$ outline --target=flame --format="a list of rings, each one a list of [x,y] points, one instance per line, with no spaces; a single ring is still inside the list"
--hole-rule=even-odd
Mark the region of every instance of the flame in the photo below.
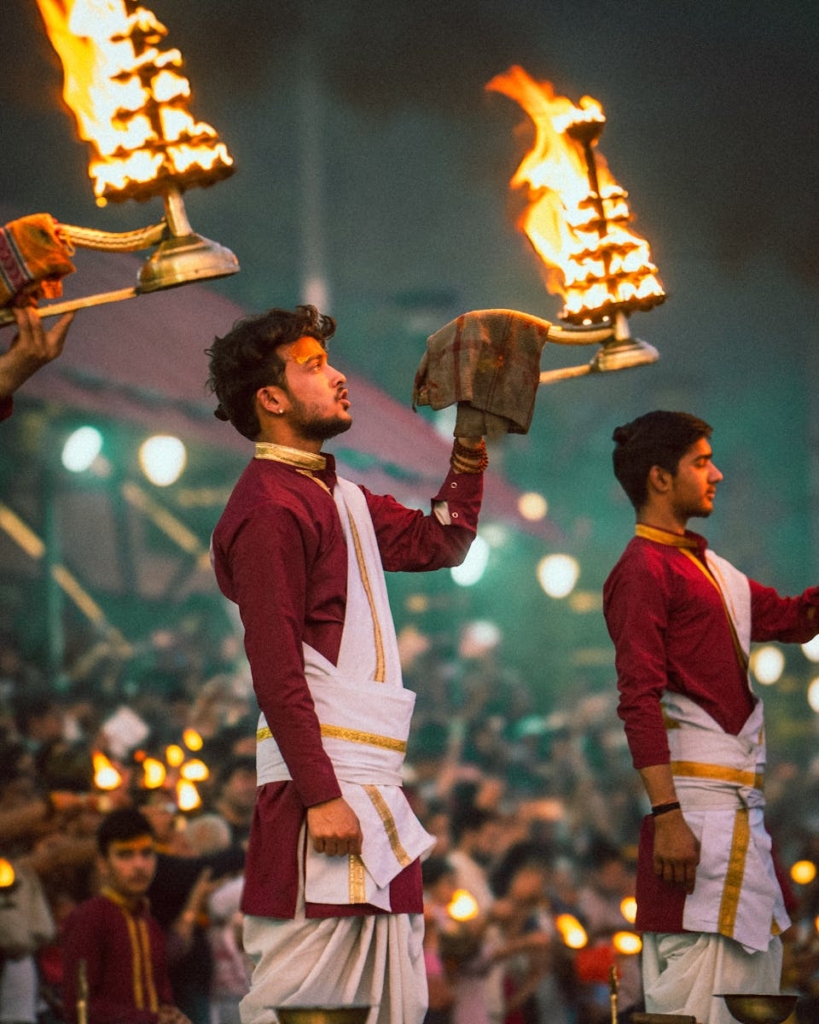
[[[642,941],[639,935],[630,931],[617,931],[612,938],[612,943],[616,952],[626,955],[634,955],[642,951]]]
[[[453,920],[459,922],[464,922],[472,920],[478,916],[479,910],[478,904],[474,896],[468,891],[464,889],[457,889],[454,893],[446,909],[448,916]]]
[[[632,896],[628,896],[621,901],[620,908],[622,915],[629,923],[634,924],[637,914],[637,900]]]
[[[143,761],[143,785],[148,789],[157,789],[163,786],[166,778],[166,768],[164,764],[156,758],[146,757]]]
[[[7,889],[14,885],[16,877],[13,866],[6,858],[0,858],[0,889]]]
[[[588,937],[586,931],[576,917],[568,913],[562,913],[555,919],[555,925],[558,930],[565,945],[572,949],[580,949],[586,946],[588,941]]]
[[[122,783],[122,777],[120,773],[103,752],[93,752],[92,757],[94,772],[94,783],[97,788],[101,790],[106,791],[117,789]]]
[[[177,744],[172,744],[166,747],[165,758],[167,765],[173,768],[178,768],[184,761],[186,756],[184,750]]]
[[[64,72],[63,98],[75,117],[80,137],[92,145],[89,172],[99,204],[131,198],[142,200],[164,192],[172,181],[179,189],[210,184],[233,173],[233,160],[211,125],[194,120],[185,107],[191,95],[190,81],[181,73],[182,57],[179,49],[158,49],[168,29],[135,0],[37,0],[51,43],[60,58]]]
[[[203,745],[203,740],[201,735],[194,729],[189,727],[184,730],[183,735],[183,743],[190,751],[198,751],[202,749]]]
[[[185,762],[180,768],[180,775],[182,778],[192,782],[199,781],[204,781],[208,779],[210,774],[209,770],[205,763],[199,759],[192,759]]]
[[[193,782],[185,780],[179,780],[176,785],[177,801],[178,806],[181,811],[189,811],[197,809],[201,805],[202,801],[198,791]]]
[[[514,66],[489,82],[485,88],[507,95],[521,105],[535,125],[535,142],[510,181],[513,188],[526,190],[528,205],[518,224],[546,266],[546,281],[549,291],[562,297],[565,305],[560,317],[579,323],[599,322],[619,310],[648,309],[666,299],[654,266],[647,241],[629,229],[630,214],[625,190],[614,180],[602,155],[594,147],[606,121],[600,103],[585,95],[576,107],[567,97],[556,96],[551,82],[535,82],[522,68]]]

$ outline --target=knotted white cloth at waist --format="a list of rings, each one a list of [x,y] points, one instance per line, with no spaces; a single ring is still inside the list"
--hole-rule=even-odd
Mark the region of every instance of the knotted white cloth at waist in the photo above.
[[[363,835],[362,857],[338,857],[315,852],[309,841],[305,863],[305,897],[308,902],[331,904],[369,903],[389,911],[389,883],[405,867],[430,851],[435,841],[417,820],[401,788],[402,768],[416,695],[412,691],[369,681],[357,681],[344,676],[323,656],[305,644],[305,671],[321,728],[323,745],[332,762],[344,798],[359,818]],[[291,775],[262,715],[259,722],[257,753],[258,784],[291,779]]]
[[[688,931],[718,933],[733,938],[749,952],[767,949],[772,937],[790,924],[771,854],[771,839],[765,827],[763,786],[766,757],[762,701],[758,702],[738,736],[726,733],[711,716],[688,697],[666,692],[663,701],[675,788],[686,820],[702,845],[693,892],[686,897],[682,925]]]

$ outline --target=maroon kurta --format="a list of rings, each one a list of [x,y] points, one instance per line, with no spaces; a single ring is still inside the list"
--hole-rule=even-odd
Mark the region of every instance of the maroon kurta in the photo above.
[[[738,734],[756,702],[738,658],[727,616],[719,593],[695,564],[671,542],[675,535],[669,534],[669,544],[634,536],[604,585],[604,616],[616,650],[616,664],[620,696],[618,712],[624,723],[634,767],[638,769],[670,761],[660,699],[665,689],[686,695],[704,709],[727,733]],[[752,641],[808,642],[819,630],[819,588],[810,588],[797,598],[781,597],[776,591],[750,580]],[[653,872],[653,819],[647,817],[641,830],[638,872],[639,925],[643,930],[669,932],[681,931],[684,888],[663,882]],[[692,552],[705,564],[706,539],[688,530],[686,536],[696,545]]]
[[[247,858],[243,911],[258,916],[293,917],[297,890],[297,838],[306,808],[341,795],[330,759],[325,753],[304,672],[302,642],[307,643],[335,665],[338,659],[346,606],[347,548],[333,496],[306,472],[273,460],[253,460],[243,473],[213,534],[213,555],[216,577],[223,593],[238,604],[245,630],[245,644],[257,699],[293,779],[259,787]],[[405,508],[389,496],[375,496],[362,487],[374,526],[385,571],[424,571],[455,565],[463,560],[475,532],[482,493],[482,475],[449,473],[434,502],[447,502],[452,523],[446,527],[435,516]],[[420,912],[423,906],[418,862],[399,874],[391,886],[391,904],[394,912]],[[325,906],[308,904],[307,916],[335,916],[376,912],[371,906]],[[326,469],[310,472],[332,491],[336,480],[333,456],[326,456]]]
[[[66,1018],[69,1024],[76,1023],[79,968],[80,962],[85,960],[88,986],[88,1024],[157,1024],[159,1005],[172,1005],[174,1000],[167,972],[165,936],[159,925],[149,912],[147,899],[142,901],[137,910],[130,911],[112,894],[104,894],[81,903],[69,916],[61,941],[63,956],[63,995]]]
[[[13,399],[10,395],[5,397],[0,397],[0,422],[11,416],[13,411]]]

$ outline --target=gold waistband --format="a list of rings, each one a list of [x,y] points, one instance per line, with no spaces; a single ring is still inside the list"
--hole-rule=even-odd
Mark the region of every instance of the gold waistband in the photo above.
[[[406,741],[387,736],[359,730],[354,730],[326,724],[321,724],[320,729],[322,737],[340,739],[350,742],[382,748],[404,754],[407,749]],[[258,742],[272,738],[272,733],[268,725],[257,730],[256,738]]]
[[[764,774],[760,772],[746,771],[719,765],[689,761],[675,760],[670,763],[671,770],[673,775],[722,781],[755,789],[760,791],[764,790]]]

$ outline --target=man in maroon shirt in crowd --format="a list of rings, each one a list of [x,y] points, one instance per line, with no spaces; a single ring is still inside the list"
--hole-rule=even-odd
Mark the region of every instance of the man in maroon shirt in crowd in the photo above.
[[[64,1014],[69,1024],[76,1024],[80,1020],[79,1003],[85,999],[88,1024],[190,1024],[188,1018],[175,1006],[167,969],[165,934],[150,912],[146,895],[154,877],[157,861],[154,838],[148,820],[136,809],[125,808],[111,812],[100,824],[97,835],[98,867],[104,884],[100,894],[80,904],[69,917],[62,937]]]
[[[0,422],[12,415],[13,393],[38,370],[60,355],[69,328],[74,316],[73,312],[64,314],[48,332],[44,329],[36,307],[25,306],[13,309],[18,330],[7,351],[0,353]]]
[[[370,1024],[420,1024],[426,1010],[426,982],[422,949],[423,901],[419,859],[434,843],[412,813],[401,788],[401,772],[414,696],[403,687],[395,633],[387,599],[383,570],[425,571],[461,563],[476,532],[487,452],[482,438],[455,439],[450,470],[427,515],[337,477],[333,457],[320,453],[324,442],[352,426],[345,376],[328,364],[326,346],[336,323],[309,305],[292,311],[276,310],[240,321],[210,349],[210,386],[220,402],[216,413],[255,444],[255,456],[240,478],[213,535],[213,562],[220,589],[239,606],[255,691],[261,711],[257,736],[257,797],[247,856],[243,900],[245,948],[255,965],[250,994],[241,1002],[243,1024],[270,1024],[278,1005],[371,1004]]]
[[[652,810],[641,830],[637,886],[637,928],[644,932],[643,983],[648,1012],[691,1015],[710,1024],[730,1024],[732,1018],[719,994],[733,992],[779,992],[782,956],[780,934],[790,923],[763,819],[765,748],[762,702],[752,689],[747,665],[751,641],[808,642],[819,630],[819,588],[810,588],[797,598],[786,598],[750,579],[708,549],[706,539],[686,529],[689,518],[710,516],[722,474],[712,462],[711,426],[687,413],[653,411],[615,430],[614,471],[636,511],[636,533],[604,585],[604,614],[616,651],[620,711],[635,768],[641,775]]]

